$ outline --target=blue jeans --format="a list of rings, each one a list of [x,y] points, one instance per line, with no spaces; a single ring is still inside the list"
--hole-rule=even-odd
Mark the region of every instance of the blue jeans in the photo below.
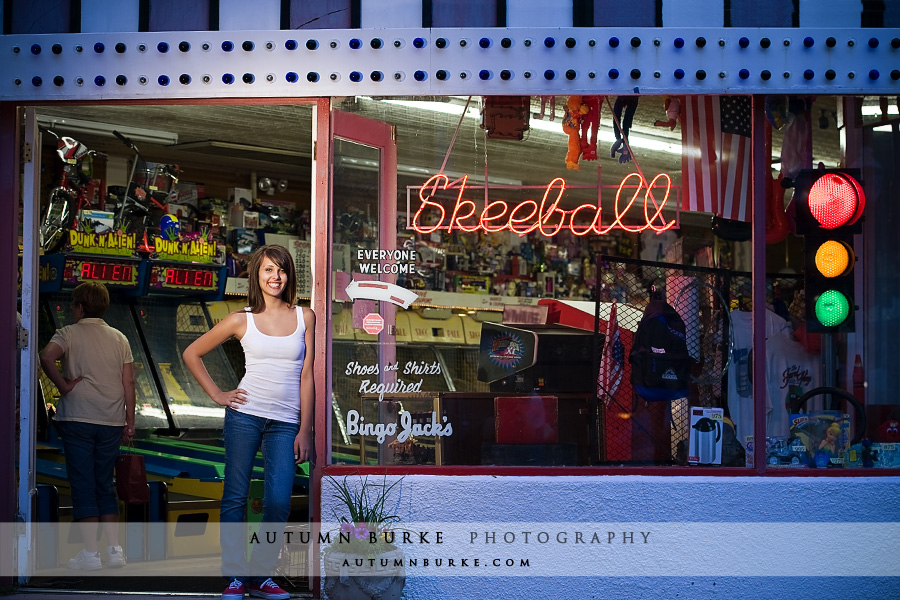
[[[290,512],[291,495],[296,471],[293,444],[299,430],[299,424],[278,421],[250,415],[228,408],[225,416],[224,431],[225,453],[225,476],[220,515],[220,541],[222,552],[222,575],[239,579],[246,583],[251,579],[261,581],[273,574],[282,542],[283,529]],[[258,536],[259,543],[253,543],[249,562],[246,557],[248,538],[242,524],[246,522],[247,504],[254,459],[261,447],[264,461],[264,484],[263,517]]]
[[[57,427],[62,439],[66,462],[67,476],[71,490],[74,520],[118,514],[118,501],[113,485],[113,477],[116,459],[122,438],[123,426],[112,426],[72,421],[58,421]]]

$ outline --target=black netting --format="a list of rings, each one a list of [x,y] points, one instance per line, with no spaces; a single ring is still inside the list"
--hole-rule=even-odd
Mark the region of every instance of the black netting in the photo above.
[[[600,318],[600,333],[606,333],[611,304],[616,303],[618,325],[624,349],[623,375],[619,380],[600,377],[598,381],[599,417],[599,460],[607,464],[685,464],[690,406],[723,408],[727,412],[727,373],[734,337],[731,310],[750,310],[752,276],[748,273],[737,273],[721,269],[695,267],[604,256],[598,262],[597,312]],[[685,322],[688,351],[693,358],[688,397],[670,402],[648,402],[636,394],[631,382],[628,356],[632,346],[632,337],[652,296],[664,300],[676,310]],[[781,296],[793,294],[797,276],[767,276],[767,305],[777,311],[787,311],[787,305]]]

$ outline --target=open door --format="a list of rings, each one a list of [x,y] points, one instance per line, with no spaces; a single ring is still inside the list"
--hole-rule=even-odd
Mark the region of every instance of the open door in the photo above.
[[[36,428],[37,424],[35,412],[37,387],[37,334],[39,305],[38,296],[38,274],[39,252],[38,232],[40,216],[40,160],[41,136],[34,109],[28,107],[25,111],[24,130],[21,149],[23,169],[22,177],[23,219],[22,237],[21,298],[22,331],[18,343],[20,367],[19,396],[19,416],[20,432],[18,452],[18,478],[17,493],[18,513],[22,521],[17,541],[18,571],[20,583],[25,583],[33,565],[32,524],[34,517],[33,504],[35,500]]]
[[[397,277],[388,266],[393,261],[383,259],[383,252],[397,249],[397,159],[395,130],[392,125],[334,109],[333,118],[331,197],[334,239],[332,258],[335,306],[332,349],[332,451],[337,440],[347,451],[352,444],[345,429],[345,414],[350,410],[360,410],[360,390],[344,375],[351,362],[374,371],[366,376],[374,383],[387,383],[396,379],[397,373],[383,368],[396,362],[395,327],[397,305],[390,301],[400,289],[395,287]],[[355,447],[351,452],[365,464],[364,449]],[[332,462],[342,462],[341,458],[332,457]]]

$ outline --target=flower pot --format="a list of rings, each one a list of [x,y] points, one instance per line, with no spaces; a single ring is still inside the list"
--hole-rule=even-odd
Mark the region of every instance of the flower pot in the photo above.
[[[322,589],[330,600],[400,600],[405,583],[404,554],[399,548],[391,551],[372,556],[358,554],[337,552],[327,552],[324,556],[324,566],[325,576]]]

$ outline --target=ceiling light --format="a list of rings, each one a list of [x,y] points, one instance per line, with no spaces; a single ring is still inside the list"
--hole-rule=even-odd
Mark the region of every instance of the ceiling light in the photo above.
[[[43,115],[37,115],[37,120],[39,125],[52,130],[108,137],[114,137],[114,130],[135,142],[141,142],[164,145],[176,144],[178,140],[178,134],[173,132],[116,125],[112,124],[60,117]]]
[[[879,116],[883,114],[890,115],[897,115],[899,114],[897,105],[888,105],[886,112],[883,112],[882,107],[877,105],[865,105],[861,107],[861,114],[864,116]]]
[[[627,139],[632,147],[652,151],[668,153],[680,156],[682,155],[682,146],[679,139],[644,135],[632,132]],[[456,116],[462,115],[465,106],[450,102],[436,102],[386,99],[379,102]],[[568,134],[563,131],[561,123],[557,123],[540,120],[530,120],[530,129],[553,133],[568,138]],[[611,126],[601,124],[598,135],[598,141],[613,143],[616,139]],[[466,112],[466,118],[480,119],[480,113],[479,109],[470,105]],[[366,97],[360,97],[361,99],[374,100]]]

